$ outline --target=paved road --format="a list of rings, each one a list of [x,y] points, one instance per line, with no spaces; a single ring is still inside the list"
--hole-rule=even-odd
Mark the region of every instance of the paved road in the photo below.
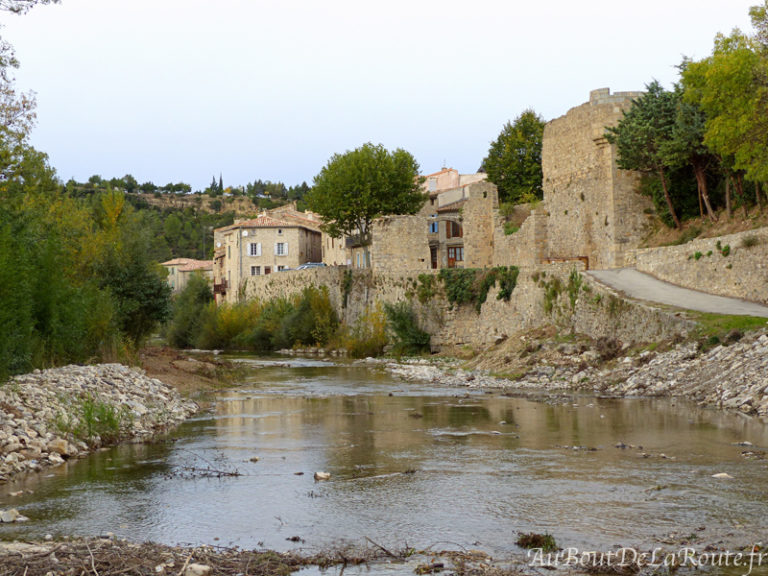
[[[625,268],[612,270],[594,270],[586,272],[600,282],[623,292],[629,297],[678,307],[686,309],[719,314],[756,316],[768,318],[768,307],[758,304],[734,298],[722,297],[680,287],[657,279],[647,274],[640,272],[633,268]]]

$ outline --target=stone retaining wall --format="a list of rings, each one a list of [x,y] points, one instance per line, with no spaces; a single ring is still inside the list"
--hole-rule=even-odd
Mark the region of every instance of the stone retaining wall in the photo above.
[[[697,239],[683,245],[657,248],[631,250],[629,263],[641,271],[673,284],[714,294],[740,298],[768,305],[768,227],[715,238]],[[723,249],[727,246],[728,255],[724,256]],[[752,242],[758,242],[753,246],[748,246]],[[720,249],[716,246],[719,241]]]
[[[689,331],[692,324],[670,312],[621,298],[618,294],[578,273],[581,288],[574,292],[573,307],[567,289],[569,277],[574,270],[581,271],[584,266],[579,263],[562,263],[543,266],[521,268],[515,289],[509,302],[497,299],[498,289],[492,288],[479,314],[471,304],[456,308],[447,302],[441,282],[435,280],[435,295],[422,303],[418,301],[419,272],[378,272],[340,268],[315,269],[289,272],[256,278],[249,285],[249,295],[265,299],[296,294],[308,285],[327,286],[331,302],[345,323],[352,324],[371,307],[406,300],[411,301],[425,329],[432,334],[432,348],[437,351],[465,347],[480,349],[522,330],[530,329],[546,324],[555,324],[565,331],[582,333],[595,338],[608,337],[627,343],[651,342],[671,338]],[[560,292],[553,297],[551,310],[546,310],[544,304],[546,290],[556,284],[560,286]],[[436,276],[436,272],[428,271],[421,274]]]

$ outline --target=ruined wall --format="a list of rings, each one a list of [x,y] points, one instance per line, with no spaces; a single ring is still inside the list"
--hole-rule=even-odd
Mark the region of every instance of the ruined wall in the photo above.
[[[428,236],[429,232],[429,221],[423,217],[416,215],[414,216],[389,216],[378,218],[372,223],[371,232],[372,242],[370,247],[371,265],[375,271],[386,270],[394,272],[407,271],[417,271],[430,269],[430,253]]]
[[[465,187],[467,200],[462,210],[464,237],[464,266],[468,268],[482,268],[492,265],[494,249],[494,215],[498,210],[498,195],[496,186],[487,182],[478,182]]]
[[[493,234],[494,250],[492,264],[506,266],[538,266],[544,258],[547,251],[547,229],[548,217],[545,209],[539,207],[534,209],[522,224],[517,232],[507,235],[504,230],[504,218],[495,213],[494,217]]]
[[[648,222],[645,210],[651,207],[650,200],[637,193],[638,175],[617,169],[615,148],[604,139],[605,127],[617,124],[623,112],[640,93],[632,92],[619,92],[612,95],[607,88],[591,92],[589,102],[570,110],[567,114],[548,123],[544,130],[542,155],[544,207],[549,213],[547,228],[548,243],[546,256],[552,258],[588,256],[592,268],[623,266],[625,250],[638,246]]]
[[[677,285],[719,295],[735,297],[768,305],[768,227],[754,230],[714,238],[698,239],[684,245],[634,250],[629,254],[628,263],[634,265],[641,271]],[[716,246],[719,241],[721,248],[729,247],[727,256]]]

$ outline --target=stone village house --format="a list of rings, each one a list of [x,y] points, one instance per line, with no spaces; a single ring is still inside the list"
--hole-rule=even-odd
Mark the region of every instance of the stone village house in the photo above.
[[[167,281],[174,294],[181,291],[186,287],[188,281],[192,274],[199,273],[211,281],[213,280],[213,261],[207,260],[204,261],[187,258],[176,258],[160,264],[168,271]]]
[[[214,283],[214,292],[217,302],[225,301],[232,302],[237,301],[239,293],[245,291],[245,285],[250,277],[256,277],[294,268],[306,262],[320,262],[322,258],[322,235],[318,227],[307,221],[301,223],[287,219],[279,219],[265,215],[260,215],[256,218],[248,220],[237,220],[234,224],[214,230],[214,243],[215,247],[213,271]]]

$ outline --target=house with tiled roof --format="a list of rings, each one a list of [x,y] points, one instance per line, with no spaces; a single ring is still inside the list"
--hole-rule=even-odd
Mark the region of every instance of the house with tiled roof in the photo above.
[[[198,273],[212,281],[213,277],[213,261],[209,260],[198,260],[187,258],[174,258],[161,264],[168,271],[167,281],[173,292],[175,293],[183,290],[192,274]]]
[[[214,230],[214,263],[213,267],[214,287],[217,302],[224,301],[233,302],[238,299],[238,294],[243,293],[250,277],[266,275],[295,268],[304,263],[322,261],[321,233],[319,228],[306,219],[298,217],[281,217],[262,214],[253,219],[236,220],[234,224]]]
[[[467,189],[472,184],[486,180],[486,173],[461,174],[454,168],[443,168],[442,170],[424,176],[423,190],[429,197],[419,214],[428,219],[428,235],[430,250],[430,260],[431,268],[462,267],[464,262],[463,235],[463,227],[461,221],[461,209],[467,197]]]

